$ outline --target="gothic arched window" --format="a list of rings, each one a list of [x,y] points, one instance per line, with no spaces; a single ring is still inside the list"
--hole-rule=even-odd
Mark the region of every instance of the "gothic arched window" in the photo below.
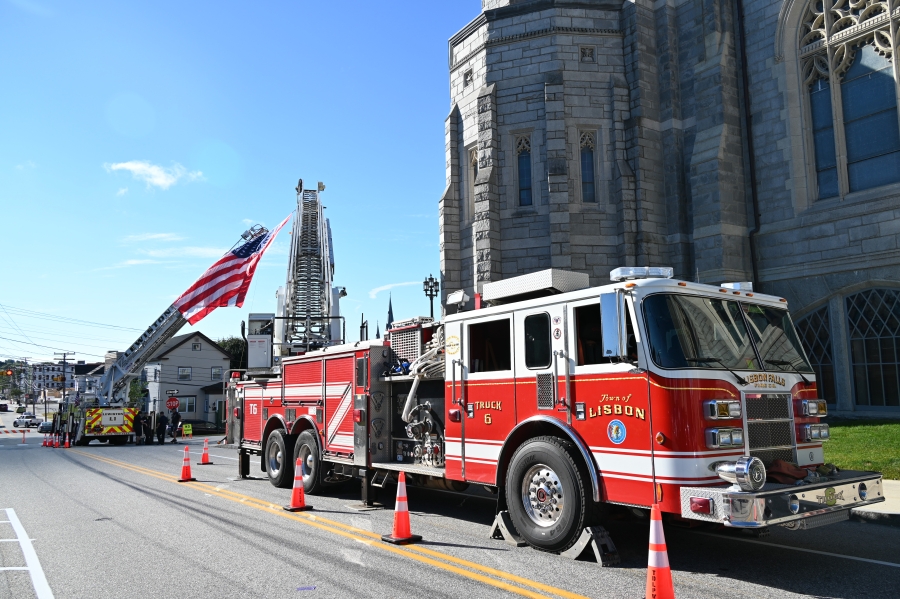
[[[830,321],[827,304],[816,311],[797,321],[796,326],[798,334],[812,366],[816,374],[816,379],[819,396],[824,399],[830,404],[836,404],[836,397]]]
[[[533,205],[532,190],[531,163],[531,144],[530,137],[526,136],[521,136],[516,139],[516,147],[518,179],[519,206],[529,206]]]
[[[589,132],[583,132],[580,137],[581,180],[582,194],[583,202],[596,203],[594,168],[594,151],[595,143],[593,134]]]
[[[818,199],[824,199],[900,181],[900,124],[897,108],[898,86],[892,62],[898,43],[892,41],[888,2],[875,0],[810,0],[801,22],[799,43],[802,72],[809,118]]]
[[[874,406],[900,406],[900,319],[900,289],[871,289],[845,297],[849,336],[851,361],[856,404]]]

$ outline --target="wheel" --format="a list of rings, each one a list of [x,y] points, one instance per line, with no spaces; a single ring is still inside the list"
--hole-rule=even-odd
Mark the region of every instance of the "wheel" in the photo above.
[[[318,447],[314,433],[310,430],[306,430],[299,434],[296,441],[293,454],[295,465],[299,458],[305,467],[305,471],[303,475],[304,492],[313,494],[322,489],[323,485],[321,481],[321,463],[319,459],[319,454]]]
[[[584,527],[591,524],[592,502],[587,492],[582,473],[572,455],[570,443],[556,437],[538,437],[527,442],[517,449],[510,462],[506,484],[507,501],[510,515],[517,530],[528,543],[537,549],[553,552],[565,551],[576,542]]]
[[[277,487],[284,488],[288,488],[292,486],[293,480],[293,464],[290,460],[290,455],[286,450],[287,445],[283,431],[279,430],[275,430],[270,435],[267,441],[265,452],[266,470],[270,483]]]

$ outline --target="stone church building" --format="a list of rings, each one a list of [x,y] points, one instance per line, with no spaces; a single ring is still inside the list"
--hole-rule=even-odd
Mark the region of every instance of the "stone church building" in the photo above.
[[[622,265],[674,266],[676,277],[703,282],[752,281],[756,290],[787,298],[826,397],[837,411],[900,415],[900,119],[897,111],[900,75],[895,55],[900,38],[900,0],[483,0],[483,10],[449,40],[451,109],[446,120],[446,189],[440,201],[441,267],[445,293],[464,288],[472,297],[485,283],[552,267],[589,273],[593,285],[609,283],[609,270]]]

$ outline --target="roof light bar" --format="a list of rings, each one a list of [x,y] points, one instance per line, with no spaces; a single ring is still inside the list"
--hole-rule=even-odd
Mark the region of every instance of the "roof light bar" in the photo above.
[[[670,267],[620,267],[610,271],[610,279],[615,282],[624,280],[648,278],[664,278],[671,279],[674,275],[674,269]]]
[[[753,290],[753,282],[729,282],[727,283],[722,283],[721,287],[733,290],[752,292]]]

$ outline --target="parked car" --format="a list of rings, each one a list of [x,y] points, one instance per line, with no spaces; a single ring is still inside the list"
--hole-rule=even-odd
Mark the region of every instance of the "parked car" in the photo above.
[[[28,413],[21,415],[14,420],[13,426],[16,428],[25,427],[23,428],[33,427],[31,426],[37,427],[43,420],[43,419],[32,414]]]
[[[0,412],[8,412],[9,410],[8,404],[6,403],[0,403]]]
[[[16,413],[21,414],[25,413],[27,411],[27,407],[25,406],[20,406],[15,409]]]
[[[37,432],[44,434],[52,432],[52,427],[53,425],[51,421],[44,421],[39,424]]]

